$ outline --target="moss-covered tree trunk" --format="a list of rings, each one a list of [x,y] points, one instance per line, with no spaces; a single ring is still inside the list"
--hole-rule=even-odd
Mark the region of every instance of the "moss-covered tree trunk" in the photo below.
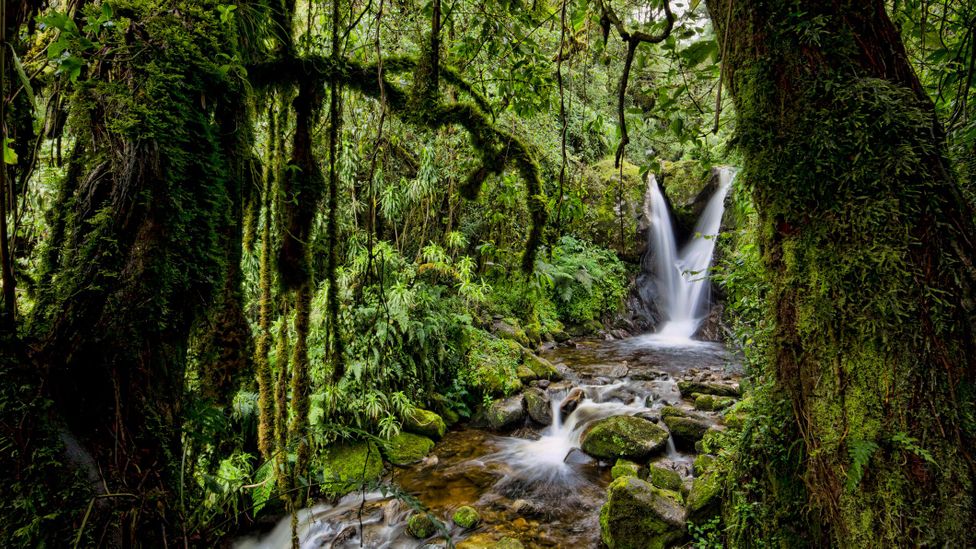
[[[811,509],[828,528],[832,543],[848,548],[917,545],[969,546],[976,542],[974,503],[974,374],[976,370],[974,335],[974,253],[972,216],[947,163],[940,124],[912,69],[882,1],[707,0],[708,7],[724,48],[724,74],[736,105],[738,145],[745,162],[741,180],[750,189],[760,215],[763,256],[772,288],[770,313],[776,320],[770,356],[778,388],[788,396],[807,457],[800,465]]]

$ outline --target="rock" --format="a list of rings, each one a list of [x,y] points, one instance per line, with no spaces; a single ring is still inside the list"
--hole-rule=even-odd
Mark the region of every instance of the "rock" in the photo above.
[[[500,539],[491,549],[524,549],[524,545],[518,540],[514,538],[506,536]]]
[[[478,524],[481,520],[480,514],[472,506],[462,506],[455,511],[452,517],[453,522],[457,525],[463,528],[468,529],[472,528]]]
[[[700,454],[695,459],[693,465],[693,474],[697,477],[704,475],[712,466],[716,458],[709,454]]]
[[[563,377],[551,362],[527,350],[523,350],[523,365],[530,369],[539,379],[547,379],[553,381],[558,381]]]
[[[388,462],[397,465],[407,465],[421,461],[428,455],[434,446],[434,441],[426,437],[406,432],[402,432],[388,441],[382,442],[381,449],[384,456]]]
[[[661,422],[661,418],[659,414],[651,411],[643,411],[638,413],[633,416],[650,421],[656,424]]]
[[[585,453],[581,450],[577,448],[572,448],[566,456],[563,461],[568,464],[583,465],[592,464],[596,462],[595,458]]]
[[[560,415],[563,420],[575,410],[585,397],[585,392],[580,388],[577,387],[572,389],[569,393],[561,402],[559,406]]]
[[[617,364],[612,366],[609,370],[605,371],[605,375],[614,380],[618,380],[627,376],[629,372],[629,368],[626,366],[621,364]]]
[[[551,403],[547,394],[539,388],[531,388],[523,392],[529,417],[535,422],[541,425],[550,425],[553,421]]]
[[[631,476],[626,476],[614,480],[608,488],[608,499],[601,509],[600,516],[601,540],[610,549],[663,549],[681,540],[685,533],[685,512],[680,503],[680,495],[670,491],[660,489],[647,482]]]
[[[477,533],[459,542],[454,546],[458,549],[524,549],[522,543],[511,537],[504,537],[496,541],[492,534],[485,532]]]
[[[665,419],[669,417],[688,417],[688,414],[684,411],[677,408],[671,405],[662,407],[659,413],[661,418]]]
[[[546,389],[550,386],[551,382],[550,381],[545,379],[541,379],[534,382],[534,386],[535,386],[541,389]]]
[[[433,535],[436,531],[436,527],[432,519],[428,513],[422,513],[416,512],[411,514],[407,522],[407,530],[410,535],[419,539],[425,539]]]
[[[714,382],[702,382],[685,380],[678,382],[678,388],[682,396],[689,399],[693,393],[707,394],[726,397],[739,397],[741,394],[740,387],[737,385]]]
[[[663,417],[664,422],[670,431],[676,448],[686,451],[695,451],[696,443],[701,440],[709,428],[708,424],[700,420],[689,417],[673,416]]]
[[[667,442],[667,432],[653,423],[633,416],[613,416],[592,423],[581,436],[581,448],[587,453],[595,457],[608,460],[614,460],[621,457],[642,461],[663,450]]]
[[[715,395],[695,393],[694,395],[694,406],[696,410],[705,411],[718,411],[727,408],[736,402],[734,398],[730,397],[720,397]]]
[[[716,471],[710,471],[702,476],[695,478],[687,498],[688,519],[698,525],[705,522],[721,513],[721,487],[720,477]]]
[[[654,370],[639,370],[631,373],[631,379],[637,381],[652,381],[667,378],[668,374],[665,372]]]
[[[537,379],[539,377],[534,371],[524,364],[517,366],[517,376],[523,385],[527,385],[532,381]]]
[[[623,476],[634,476],[640,478],[643,476],[641,466],[635,462],[623,459],[618,459],[611,470],[611,475],[614,480]]]
[[[515,341],[524,346],[528,346],[530,343],[526,334],[519,324],[517,320],[513,318],[505,318],[500,320],[495,320],[492,325],[491,331],[498,337]]]
[[[339,443],[328,446],[320,456],[319,461],[324,476],[324,491],[333,496],[340,496],[358,488],[364,483],[379,478],[383,471],[383,465],[380,450],[373,442],[352,442],[348,443]]]
[[[649,465],[647,475],[647,481],[657,488],[678,492],[680,491],[682,483],[681,477],[677,472],[658,465]]]
[[[414,408],[404,415],[403,422],[403,430],[416,434],[425,436],[434,440],[440,440],[446,432],[446,425],[444,421],[440,416],[433,412],[419,408]]]
[[[497,431],[502,431],[511,429],[520,426],[524,421],[526,415],[525,404],[525,398],[520,394],[515,396],[503,399],[498,399],[492,402],[485,412],[485,418],[490,429]]]

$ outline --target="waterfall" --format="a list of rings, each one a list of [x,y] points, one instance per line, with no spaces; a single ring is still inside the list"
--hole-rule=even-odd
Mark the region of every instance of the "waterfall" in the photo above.
[[[649,227],[648,245],[654,254],[653,266],[663,321],[657,332],[661,338],[688,339],[696,332],[708,313],[709,293],[707,270],[712,260],[716,239],[724,211],[724,202],[735,174],[729,168],[720,168],[719,173],[719,184],[715,194],[711,197],[696,224],[693,237],[681,250],[677,250],[674,229],[667,203],[654,175],[649,175],[649,186],[651,222]]]

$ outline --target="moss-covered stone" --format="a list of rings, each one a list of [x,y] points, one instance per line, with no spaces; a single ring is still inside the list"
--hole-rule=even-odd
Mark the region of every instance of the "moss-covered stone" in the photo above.
[[[539,376],[525,364],[522,364],[517,367],[517,376],[519,380],[523,386],[528,385],[532,381],[538,379]]]
[[[455,524],[463,528],[468,529],[472,528],[478,524],[481,520],[481,517],[477,510],[470,506],[461,506],[454,513],[452,519]]]
[[[554,381],[562,379],[562,376],[551,362],[531,352],[526,350],[523,355],[523,364],[527,367],[540,379],[546,379]]]
[[[679,408],[672,406],[663,406],[660,411],[660,417],[663,419],[669,417],[687,417],[687,413]]]
[[[634,476],[639,478],[643,478],[641,465],[632,461],[620,458],[617,461],[611,469],[611,475],[614,480],[623,476]]]
[[[694,393],[726,397],[737,397],[741,396],[740,387],[736,384],[731,384],[712,382],[679,381],[677,385],[682,396],[686,398],[691,398]]]
[[[506,318],[504,319],[495,321],[492,325],[492,332],[499,338],[511,340],[522,346],[528,346],[530,342],[525,332],[521,327],[518,320],[514,318]]]
[[[523,391],[527,410],[529,417],[535,422],[541,425],[550,425],[553,419],[551,402],[547,394],[543,390],[533,387]]]
[[[702,411],[718,411],[729,407],[735,403],[735,399],[731,397],[722,397],[706,394],[695,393],[693,396],[695,409]]]
[[[428,455],[435,445],[434,441],[427,437],[406,432],[402,432],[389,440],[383,442],[381,446],[383,454],[387,461],[395,465],[406,465],[418,462]]]
[[[600,520],[601,540],[610,549],[663,549],[680,541],[685,536],[685,512],[680,503],[680,496],[676,493],[658,488],[647,482],[632,476],[624,476],[613,481],[608,488],[608,499],[601,509]]]
[[[485,411],[485,417],[488,427],[495,431],[503,431],[515,428],[522,425],[526,417],[525,400],[524,396],[520,394],[515,396],[504,399],[497,399],[490,404]]]
[[[468,362],[472,377],[471,385],[484,396],[495,397],[509,396],[522,389],[523,384],[518,375],[518,368],[522,361],[523,347],[515,341],[502,339],[493,336],[482,330],[473,329],[468,332],[469,338],[469,345]]]
[[[695,478],[686,501],[689,521],[699,524],[719,515],[721,511],[721,494],[722,488],[718,471],[710,471],[699,477]]]
[[[708,454],[701,454],[695,457],[693,464],[693,474],[697,477],[701,476],[711,469],[715,462],[715,456]]]
[[[647,477],[647,481],[657,488],[678,492],[681,490],[682,480],[680,476],[676,471],[652,464],[648,468]]]
[[[498,539],[490,533],[484,532],[480,533],[476,533],[456,544],[456,549],[523,549],[523,544],[517,539],[507,536]]]
[[[588,455],[607,460],[615,460],[621,457],[639,461],[643,461],[664,449],[667,442],[667,432],[650,421],[630,416],[614,416],[593,422],[583,433],[581,439],[581,447]]]
[[[410,535],[419,539],[425,539],[433,535],[437,530],[432,518],[428,513],[422,512],[415,512],[408,517],[407,526],[407,530]]]
[[[709,425],[703,421],[689,417],[675,416],[669,416],[662,419],[669,429],[676,447],[685,451],[695,451],[697,442],[701,440],[709,428]]]
[[[329,494],[335,496],[342,495],[358,488],[364,483],[378,479],[382,473],[383,467],[380,450],[373,442],[345,442],[330,445],[320,454],[319,463],[323,475],[324,491]]]
[[[440,416],[433,412],[419,408],[414,408],[406,413],[403,419],[403,429],[408,432],[424,436],[436,440],[440,440],[446,432],[447,427],[444,421]]]

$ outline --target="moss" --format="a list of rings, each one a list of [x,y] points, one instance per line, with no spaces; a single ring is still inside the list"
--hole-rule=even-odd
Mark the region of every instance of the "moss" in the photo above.
[[[697,442],[701,440],[710,427],[705,422],[689,417],[669,416],[662,419],[668,428],[676,446],[680,449],[687,451],[694,451]]]
[[[330,496],[338,496],[360,488],[363,484],[377,480],[382,473],[383,469],[382,457],[379,449],[373,442],[345,442],[333,444],[325,448],[318,457],[320,468],[323,478],[323,491]]]
[[[667,431],[649,421],[631,416],[614,416],[593,422],[581,435],[581,447],[583,451],[595,457],[608,460],[626,458],[641,461],[663,450],[667,441]]]
[[[484,331],[475,329],[469,332],[468,364],[472,377],[471,385],[484,396],[493,397],[510,395],[520,390],[523,385],[518,376],[518,367],[522,359],[522,347],[514,341],[496,338]]]
[[[647,475],[647,481],[657,488],[677,492],[681,490],[682,484],[681,477],[676,471],[656,465],[649,465]]]
[[[402,432],[387,441],[384,441],[381,446],[383,454],[387,461],[395,465],[408,465],[419,461],[428,455],[435,445],[434,441],[426,437],[406,432]]]
[[[694,405],[696,410],[705,411],[718,411],[729,407],[735,403],[735,399],[730,397],[719,397],[714,395],[702,394],[696,394],[691,395],[694,397]]]
[[[632,461],[631,461],[622,458],[617,460],[613,467],[611,469],[611,476],[614,480],[623,476],[632,476],[640,478],[646,475],[646,471],[642,476],[642,469],[640,465]]]
[[[518,366],[516,370],[518,379],[523,385],[523,386],[534,380],[538,379],[539,376],[531,369],[523,364]]]
[[[414,512],[409,516],[407,523],[407,530],[410,535],[419,539],[425,539],[436,533],[437,529],[431,516],[425,512]]]
[[[477,510],[470,506],[460,506],[454,513],[452,517],[453,522],[462,528],[467,529],[473,528],[481,521],[481,517]]]
[[[530,369],[539,379],[557,380],[562,379],[562,376],[551,362],[530,352],[525,352],[523,355],[524,365]]]
[[[720,516],[722,503],[720,498],[722,490],[721,476],[713,470],[695,479],[686,501],[689,521],[699,524],[703,523],[716,516]]]
[[[712,468],[716,460],[715,456],[708,454],[701,454],[695,457],[693,464],[693,472],[695,476],[701,476]]]
[[[692,397],[695,393],[727,397],[739,397],[741,394],[739,387],[733,385],[721,383],[707,382],[679,381],[677,385],[679,390],[683,397]]]
[[[646,482],[631,476],[624,476],[613,481],[608,488],[608,500],[601,508],[599,518],[602,542],[610,549],[665,549],[684,538],[684,511],[680,505],[680,494],[657,488]]]
[[[405,414],[403,420],[403,428],[405,431],[428,437],[435,440],[440,440],[446,432],[447,427],[444,421],[440,416],[433,412],[419,408],[414,408]]]

